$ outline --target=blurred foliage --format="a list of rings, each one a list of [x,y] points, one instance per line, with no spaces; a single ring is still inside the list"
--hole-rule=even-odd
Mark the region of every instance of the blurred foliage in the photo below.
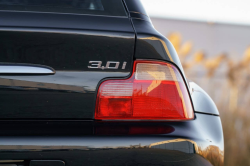
[[[225,166],[233,166],[240,165],[245,166],[250,165],[250,138],[250,117],[248,111],[250,104],[249,80],[250,76],[250,45],[244,52],[243,56],[238,55],[234,55],[234,60],[229,53],[221,53],[217,55],[210,55],[209,58],[203,50],[194,50],[194,43],[191,41],[182,41],[182,37],[180,33],[175,32],[168,35],[167,38],[171,41],[177,52],[187,76],[190,80],[190,77],[208,92],[215,102],[220,112],[224,132],[225,150]],[[205,74],[201,76],[195,72],[195,69],[200,72],[201,68],[205,71]],[[196,73],[196,75],[192,74]]]

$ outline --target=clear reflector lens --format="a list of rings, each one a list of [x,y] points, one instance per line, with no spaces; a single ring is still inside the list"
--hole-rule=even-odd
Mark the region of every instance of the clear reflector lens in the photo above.
[[[179,120],[192,119],[194,117],[190,99],[188,94],[187,89],[179,72],[173,65],[161,62],[149,61],[136,61],[134,64],[134,70],[132,76],[126,80],[111,80],[103,82],[100,87],[98,92],[95,119],[112,119],[143,120]]]
[[[178,77],[176,77],[175,74],[174,70],[169,66],[167,65],[151,64],[145,63],[138,63],[136,67],[136,71],[135,76],[136,80],[161,80],[176,81],[180,81],[183,79]],[[177,76],[179,76],[178,74]]]

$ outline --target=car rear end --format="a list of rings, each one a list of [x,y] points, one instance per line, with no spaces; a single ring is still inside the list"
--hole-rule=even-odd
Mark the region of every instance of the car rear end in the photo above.
[[[220,118],[217,108],[205,92],[194,83],[187,81],[177,55],[171,43],[154,29],[139,0],[134,1],[128,0],[78,0],[74,1],[66,0],[62,1],[54,0],[49,1],[43,0],[29,1],[0,1],[0,53],[0,166],[19,165],[23,166],[34,165],[134,165],[223,165],[224,152],[223,137]]]

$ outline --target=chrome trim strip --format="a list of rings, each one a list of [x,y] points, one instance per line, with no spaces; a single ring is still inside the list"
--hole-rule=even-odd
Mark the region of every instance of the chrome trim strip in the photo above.
[[[55,74],[55,70],[52,68],[47,66],[32,64],[14,63],[0,63],[0,74]]]

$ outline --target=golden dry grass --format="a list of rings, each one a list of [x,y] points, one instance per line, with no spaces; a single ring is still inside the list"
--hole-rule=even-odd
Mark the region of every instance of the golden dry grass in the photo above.
[[[220,112],[224,132],[225,150],[225,166],[246,166],[250,165],[250,115],[248,111],[250,107],[250,90],[249,86],[250,80],[250,45],[245,51],[243,55],[238,55],[238,62],[229,57],[230,53],[223,53],[215,55],[206,56],[205,52],[198,50],[193,50],[193,43],[190,41],[182,42],[182,38],[180,33],[170,33],[167,37],[172,43],[176,49],[182,63],[187,76],[195,81],[208,92],[215,102]],[[199,71],[201,66],[205,72],[205,74],[201,76],[197,76],[195,70],[198,65]],[[224,66],[223,71],[219,70],[221,66]]]

